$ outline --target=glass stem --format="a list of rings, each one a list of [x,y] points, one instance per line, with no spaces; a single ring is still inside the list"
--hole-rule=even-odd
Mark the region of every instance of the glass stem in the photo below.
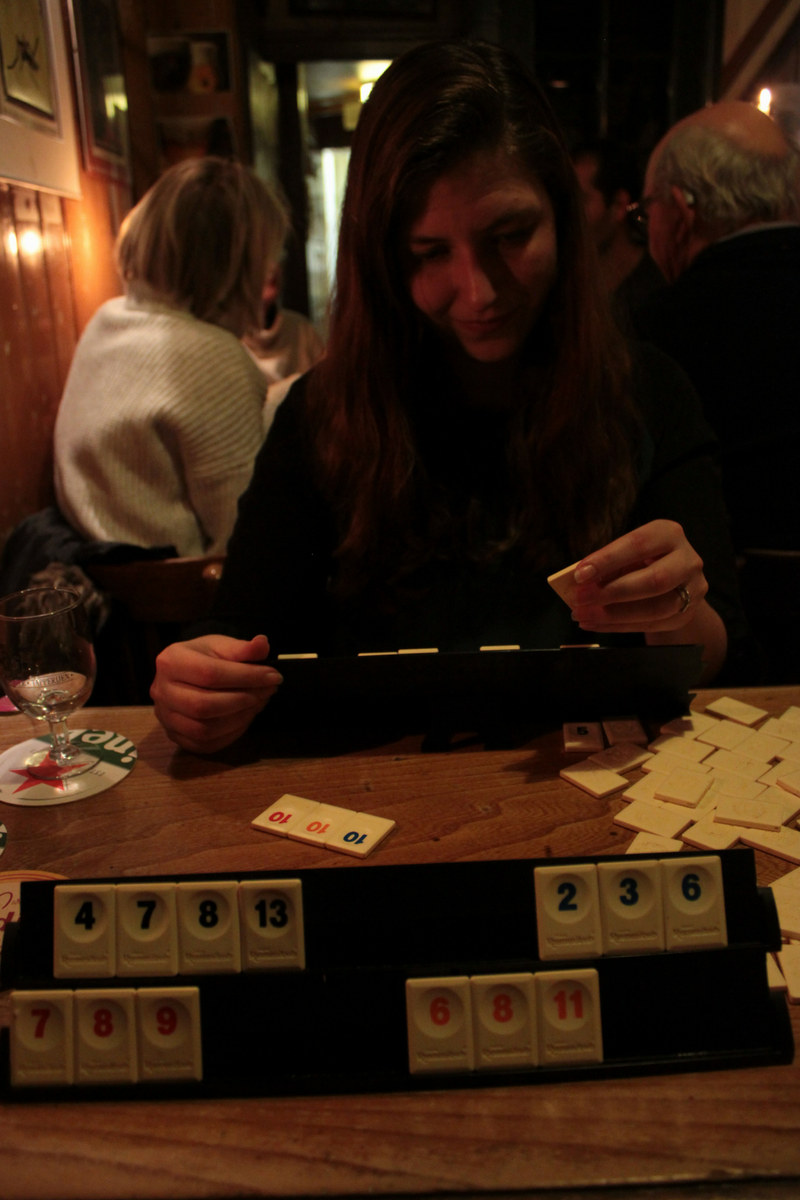
[[[53,743],[51,757],[55,762],[61,765],[66,765],[75,752],[68,735],[66,720],[49,717],[48,722]]]

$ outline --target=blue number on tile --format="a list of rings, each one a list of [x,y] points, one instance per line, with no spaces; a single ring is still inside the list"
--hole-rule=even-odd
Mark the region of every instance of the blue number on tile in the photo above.
[[[346,842],[357,845],[358,844],[362,844],[365,840],[367,835],[363,834],[359,835],[357,831],[351,831],[344,835],[343,840]]]
[[[626,892],[619,897],[621,903],[626,906],[632,906],[639,902],[639,898],[637,883],[635,879],[629,877],[620,881],[620,888]]]
[[[684,876],[682,882],[682,893],[685,898],[690,901],[695,901],[699,899],[702,893],[698,875],[693,873],[689,873]]]
[[[558,894],[564,897],[558,905],[558,911],[578,911],[578,905],[573,902],[578,890],[575,885],[565,880],[557,889]]]

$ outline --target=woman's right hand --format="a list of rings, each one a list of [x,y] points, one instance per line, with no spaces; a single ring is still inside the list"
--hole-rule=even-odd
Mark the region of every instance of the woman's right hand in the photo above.
[[[171,644],[156,659],[156,676],[150,691],[156,715],[170,738],[184,749],[197,753],[213,753],[229,745],[243,734],[280,685],[282,677],[272,668],[260,663],[269,654],[269,642],[263,634],[246,641],[220,635],[207,635],[196,639]]]

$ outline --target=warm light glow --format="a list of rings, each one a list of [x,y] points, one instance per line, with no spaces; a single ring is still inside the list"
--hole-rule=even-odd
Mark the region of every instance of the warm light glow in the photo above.
[[[361,84],[360,89],[360,99],[362,104],[366,102],[372,90],[374,83],[370,81]]]
[[[18,249],[17,237],[14,231],[10,231],[7,236],[6,240],[8,253],[13,256],[16,256]]]
[[[758,107],[762,112],[769,114],[772,96],[769,88],[764,88],[759,92]]]
[[[363,60],[357,63],[357,69],[359,80],[363,83],[367,82],[374,83],[391,64],[391,60]]]
[[[19,239],[19,249],[22,254],[29,255],[33,255],[41,252],[43,245],[42,237],[39,233],[33,230],[28,230],[23,233]]]

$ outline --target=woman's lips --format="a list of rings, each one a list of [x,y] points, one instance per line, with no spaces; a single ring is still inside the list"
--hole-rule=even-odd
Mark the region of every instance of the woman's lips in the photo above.
[[[506,314],[499,316],[485,319],[469,320],[452,319],[455,328],[471,336],[491,335],[501,329],[507,322],[511,314]]]

